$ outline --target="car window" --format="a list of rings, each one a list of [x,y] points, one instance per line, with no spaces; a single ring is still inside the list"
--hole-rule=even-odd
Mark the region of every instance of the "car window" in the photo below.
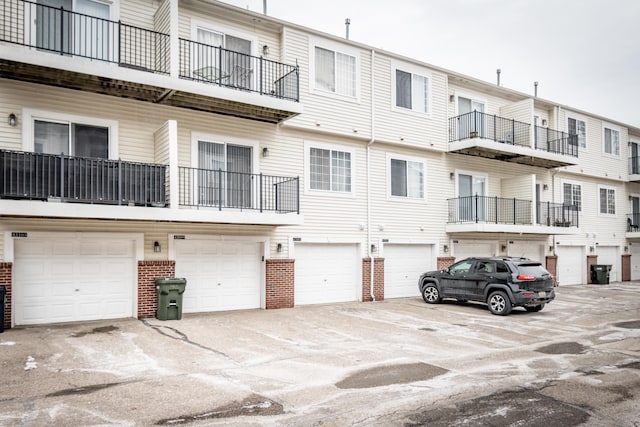
[[[477,271],[480,272],[489,273],[493,273],[495,270],[495,266],[494,262],[490,261],[479,261],[477,267]]]
[[[455,264],[450,267],[449,272],[452,274],[463,274],[468,273],[473,263],[473,261],[469,260],[464,260],[457,263]]]
[[[549,274],[547,270],[540,264],[522,264],[517,267],[520,274],[532,275],[538,277],[545,275],[545,274]]]
[[[510,271],[508,267],[505,263],[501,262],[498,262],[496,266],[496,272],[501,273],[509,273]]]

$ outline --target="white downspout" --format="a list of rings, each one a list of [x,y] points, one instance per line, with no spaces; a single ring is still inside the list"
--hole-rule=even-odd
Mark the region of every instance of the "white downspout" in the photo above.
[[[374,111],[375,107],[375,82],[374,78],[375,52],[372,48],[371,53],[371,71],[370,75],[371,81],[371,110],[370,114],[371,120],[371,128],[370,132],[371,136],[366,148],[367,148],[367,249],[370,260],[370,286],[369,290],[372,301],[376,301],[374,293],[375,261],[371,247],[372,243],[371,238],[371,175],[370,171],[371,167],[370,152],[370,148],[375,140],[375,115]]]

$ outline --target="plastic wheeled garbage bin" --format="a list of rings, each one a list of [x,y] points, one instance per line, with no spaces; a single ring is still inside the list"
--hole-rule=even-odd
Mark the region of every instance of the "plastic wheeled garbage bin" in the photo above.
[[[609,280],[610,272],[612,266],[603,264],[595,264],[591,266],[591,282],[594,284],[609,284]]]
[[[182,296],[185,290],[187,280],[183,278],[157,278],[155,281],[158,297],[158,306],[156,314],[157,319],[162,320],[180,320],[182,316]]]

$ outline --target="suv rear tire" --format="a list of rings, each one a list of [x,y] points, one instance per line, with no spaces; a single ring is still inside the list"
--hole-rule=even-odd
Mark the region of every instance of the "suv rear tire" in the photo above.
[[[487,300],[487,304],[489,309],[493,314],[498,315],[504,316],[508,315],[511,311],[512,307],[510,300],[506,293],[502,291],[493,291],[489,296]]]
[[[422,289],[422,294],[423,300],[427,303],[432,304],[441,303],[442,299],[438,289],[435,284],[431,283],[427,283]]]

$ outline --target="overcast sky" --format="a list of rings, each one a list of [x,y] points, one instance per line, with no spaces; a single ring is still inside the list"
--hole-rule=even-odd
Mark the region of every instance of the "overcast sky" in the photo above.
[[[501,68],[501,84],[507,88],[533,94],[535,81],[539,82],[538,95],[543,98],[640,127],[640,0],[314,0],[267,0],[267,15],[338,36],[345,37],[345,17],[350,19],[350,40],[397,53],[492,83],[496,83],[496,69]],[[262,13],[264,0],[223,0],[230,4]]]

